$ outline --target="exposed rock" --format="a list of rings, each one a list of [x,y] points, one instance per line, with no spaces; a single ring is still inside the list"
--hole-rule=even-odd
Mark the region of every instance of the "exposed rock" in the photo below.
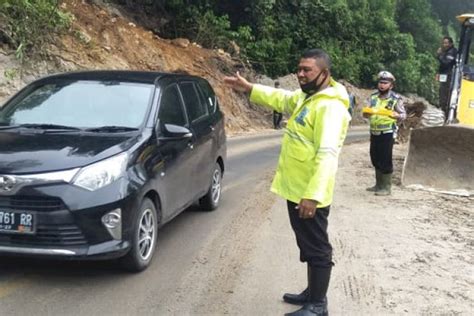
[[[229,52],[232,56],[239,57],[240,55],[240,48],[235,41],[231,40],[229,43],[230,49],[229,47]]]
[[[176,38],[178,39],[174,39],[170,42],[174,45],[182,48],[186,48],[190,45],[190,41],[188,39],[182,38]]]
[[[76,30],[76,35],[80,41],[81,41],[86,44],[88,44],[90,43],[92,39],[90,35],[87,32],[83,30],[78,30],[77,32]]]

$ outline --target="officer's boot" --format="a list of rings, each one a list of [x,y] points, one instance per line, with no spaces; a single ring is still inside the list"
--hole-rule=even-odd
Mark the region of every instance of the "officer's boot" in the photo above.
[[[391,194],[392,172],[388,174],[382,174],[381,177],[381,188],[375,192],[375,195],[380,196],[386,196]]]
[[[375,173],[376,183],[375,185],[366,189],[366,190],[371,192],[375,192],[380,189],[381,181],[381,177],[382,173],[377,169],[375,169]]]
[[[328,316],[327,301],[326,295],[329,284],[330,277],[331,271],[331,267],[325,268],[321,268],[313,267],[312,269],[310,282],[309,285],[309,301],[304,304],[302,308],[292,313],[285,314],[285,316]]]
[[[288,303],[291,304],[298,305],[302,305],[308,302],[309,296],[309,286],[311,278],[311,268],[309,264],[307,266],[307,277],[308,287],[300,293],[298,294],[285,293],[283,296],[283,300]]]

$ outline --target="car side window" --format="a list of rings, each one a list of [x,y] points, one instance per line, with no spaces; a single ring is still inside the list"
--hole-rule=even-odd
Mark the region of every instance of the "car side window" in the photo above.
[[[184,83],[180,83],[180,87],[185,104],[190,122],[196,121],[203,117],[207,116],[208,112],[207,106],[201,102],[201,99],[193,82],[184,82]]]
[[[217,104],[217,99],[213,90],[208,82],[204,80],[199,80],[198,84],[201,91],[205,100],[205,102],[208,108],[209,113],[213,114],[216,110]]]
[[[182,103],[177,86],[173,85],[174,86],[167,87],[163,92],[160,102],[160,107],[158,117],[163,124],[172,124],[182,126],[186,126],[187,124],[184,111],[183,110]]]

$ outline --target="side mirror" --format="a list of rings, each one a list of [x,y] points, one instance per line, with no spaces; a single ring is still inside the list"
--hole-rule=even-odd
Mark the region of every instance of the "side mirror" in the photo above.
[[[189,129],[185,127],[172,124],[163,124],[161,130],[161,134],[158,139],[162,141],[179,140],[191,138],[193,135]]]

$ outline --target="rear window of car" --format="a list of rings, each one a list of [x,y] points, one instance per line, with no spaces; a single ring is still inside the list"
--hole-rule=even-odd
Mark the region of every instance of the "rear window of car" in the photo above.
[[[105,126],[122,126],[136,128],[143,124],[154,90],[154,85],[139,83],[107,81],[64,81],[45,84],[28,93],[18,100],[4,108],[0,115],[0,123],[13,125],[20,124],[56,124],[77,127],[91,128]]]
[[[217,99],[214,92],[212,88],[208,82],[204,80],[199,80],[198,83],[200,89],[203,95],[203,97],[208,108],[209,113],[211,113],[211,114],[215,112],[217,108]]]
[[[180,83],[180,87],[187,111],[189,119],[192,122],[196,121],[208,115],[208,109],[205,104],[201,102],[201,98],[193,82],[184,82],[184,83]]]

